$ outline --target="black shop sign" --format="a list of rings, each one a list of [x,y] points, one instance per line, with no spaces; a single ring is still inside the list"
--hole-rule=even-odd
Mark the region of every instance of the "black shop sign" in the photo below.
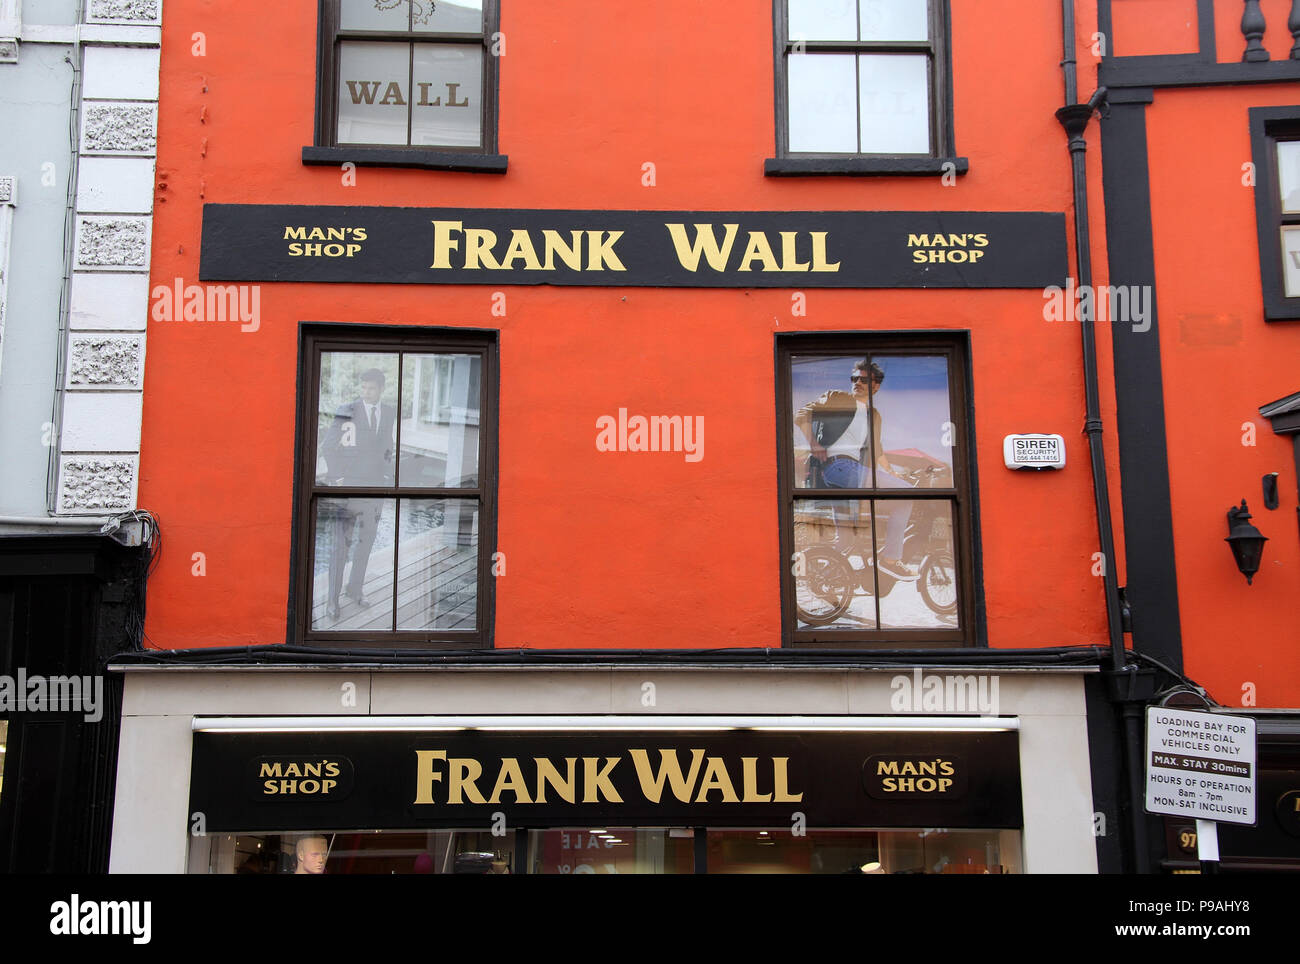
[[[786,826],[801,821],[808,827],[923,827],[1020,828],[1021,796],[1017,733],[1013,731],[664,731],[344,730],[324,730],[200,731],[194,734],[190,812],[204,814],[208,831],[458,828],[490,825],[502,813],[508,826]]]
[[[478,209],[208,204],[204,206],[199,280],[207,282],[285,282],[784,288],[1038,288],[1063,284],[1068,270],[1064,214],[1009,212],[735,212]]]

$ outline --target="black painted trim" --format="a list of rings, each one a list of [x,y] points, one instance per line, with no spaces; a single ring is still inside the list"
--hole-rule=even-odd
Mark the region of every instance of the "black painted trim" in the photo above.
[[[326,4],[317,4],[318,16],[318,28],[315,85],[315,111],[313,120],[314,134],[314,143],[319,144],[326,142],[326,115],[329,111],[329,106],[321,79],[330,76],[332,71],[333,6]]]
[[[1278,434],[1293,435],[1300,433],[1300,411],[1273,417],[1270,420],[1274,432]]]
[[[1108,89],[1106,100],[1108,105],[1127,104],[1151,104],[1154,100],[1154,92],[1152,88],[1134,87],[1132,88],[1124,88]]]
[[[1124,62],[1129,58],[1114,58],[1102,61],[1099,70],[1099,82],[1108,88],[1123,87],[1178,87],[1289,82],[1300,80],[1300,61],[1287,60],[1252,63],[1190,63],[1185,59],[1186,55],[1170,55],[1166,58],[1141,58],[1146,63],[1132,64]]]
[[[1150,328],[1136,333],[1130,324],[1111,324],[1127,578],[1126,597],[1132,607],[1133,647],[1182,672],[1183,660],[1171,507],[1155,276],[1145,104],[1113,104],[1101,122],[1102,167],[1110,285],[1145,285],[1152,294]]]
[[[105,550],[116,544],[108,537],[92,533],[61,533],[55,532],[29,535],[5,535],[0,538],[0,578],[74,577],[87,576],[102,579],[106,578]]]
[[[394,167],[499,174],[507,173],[508,155],[467,153],[394,147],[304,146],[302,150],[302,164],[310,166],[338,166],[346,162],[365,167]]]
[[[836,157],[791,157],[767,158],[764,162],[764,176],[861,175],[938,175],[952,173],[963,175],[969,171],[969,159],[964,157],[926,157],[845,155]]]
[[[1102,60],[1102,68],[1123,72],[1132,70],[1169,69],[1200,65],[1211,65],[1217,62],[1217,50],[1213,0],[1196,0],[1197,10],[1197,52],[1184,54],[1116,56],[1111,53],[1114,46],[1114,33],[1112,13],[1112,0],[1098,0],[1098,30],[1106,40],[1105,55]],[[1102,82],[1108,86],[1113,86],[1103,79]]]
[[[300,509],[299,488],[304,479],[305,449],[310,440],[309,423],[306,406],[299,403],[310,389],[312,382],[310,363],[304,360],[304,349],[313,323],[300,320],[296,337],[297,359],[295,388],[295,429],[291,488],[288,494],[291,502],[291,522],[288,548],[289,574],[285,644],[293,645],[299,640],[298,594],[294,591],[303,575],[304,560],[300,560],[297,550],[299,533],[305,523]]]
[[[1300,297],[1286,297],[1284,288],[1279,231],[1283,225],[1292,226],[1300,224],[1300,216],[1282,214],[1274,147],[1279,140],[1294,140],[1300,138],[1300,106],[1258,107],[1248,109],[1251,146],[1256,178],[1254,189],[1264,318],[1271,320],[1300,319]]]
[[[1198,30],[1198,39],[1200,52],[1207,62],[1212,62],[1217,59],[1217,47],[1215,31],[1214,0],[1197,0]]]
[[[1084,691],[1096,848],[1099,874],[1122,873],[1124,869],[1122,843],[1128,814],[1122,776],[1124,771],[1123,726],[1115,705],[1106,698],[1106,680],[1098,676],[1084,678]],[[1099,814],[1102,820],[1100,824],[1096,821]]]
[[[974,613],[974,647],[988,649],[987,614],[982,545],[981,507],[978,465],[979,459],[972,456],[969,460],[968,473],[970,508],[969,515],[971,529],[970,548],[974,578],[972,584],[972,598]],[[966,414],[965,423],[967,452],[978,453],[974,377],[974,347],[970,330],[956,331],[967,366],[964,378]]]
[[[1109,649],[1098,646],[1070,646],[1027,649],[1009,648],[945,650],[903,649],[865,651],[858,648],[794,650],[760,646],[713,649],[485,649],[446,651],[430,654],[358,647],[351,649],[275,644],[244,647],[197,647],[192,649],[130,651],[114,655],[109,662],[114,672],[195,669],[224,668],[276,672],[276,667],[314,665],[322,669],[419,665],[431,668],[442,666],[505,667],[678,666],[754,667],[795,666],[874,668],[933,666],[1052,670],[1062,672],[1092,672],[1109,661]]]

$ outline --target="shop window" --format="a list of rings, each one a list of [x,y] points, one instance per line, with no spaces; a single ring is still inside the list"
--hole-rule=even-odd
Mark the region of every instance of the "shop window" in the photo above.
[[[299,485],[296,529],[295,636],[313,643],[418,647],[475,647],[487,645],[492,583],[490,572],[495,527],[492,512],[495,452],[495,415],[492,409],[495,345],[492,338],[449,331],[440,335],[378,334],[375,329],[325,326],[306,328],[302,358]]]
[[[1020,874],[1020,836],[1018,831],[932,829],[907,831],[816,830],[797,836],[777,830],[717,830],[710,828],[707,835],[707,862],[709,874],[896,874],[917,875],[940,874]]]
[[[695,830],[687,828],[602,827],[534,830],[528,832],[529,849],[528,872],[535,874],[689,874],[695,872]]]
[[[967,159],[953,157],[947,0],[775,0],[777,158],[767,160],[766,173],[773,175],[816,174],[955,174],[967,171]]]
[[[1019,874],[1021,869],[1019,830],[876,830],[862,829],[812,830],[794,837],[786,827],[736,829],[610,828],[531,829],[500,837],[481,830],[377,831],[214,834],[193,842],[190,873],[237,874],[367,875],[416,874],[502,875],[516,873],[547,875],[773,874]],[[696,847],[697,835],[703,835],[704,848]]]
[[[499,44],[497,0],[320,0],[316,144],[303,150],[304,163],[335,164],[349,160],[359,164],[419,167],[501,173],[505,170],[505,158],[496,154],[496,102]]]
[[[1255,108],[1249,111],[1254,169],[1255,193],[1264,311],[1266,319],[1300,319],[1300,106]]]
[[[963,336],[797,336],[780,339],[781,493],[785,637],[788,644],[826,646],[857,644],[884,648],[974,645],[973,537],[965,342]]]
[[[337,832],[311,830],[281,834],[233,834],[213,835],[205,851],[196,851],[192,858],[191,872],[223,874],[365,875],[442,874],[501,875],[513,873],[514,856],[513,836],[503,837],[479,830],[447,830],[420,832]]]

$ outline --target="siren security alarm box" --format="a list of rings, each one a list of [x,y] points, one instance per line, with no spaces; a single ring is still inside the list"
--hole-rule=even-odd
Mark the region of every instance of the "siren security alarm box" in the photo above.
[[[1042,470],[1049,469],[1063,469],[1066,463],[1066,456],[1063,436],[1053,434],[1042,434],[1031,433],[1007,435],[1004,440],[1004,461],[1007,468],[1015,470],[1022,469]]]

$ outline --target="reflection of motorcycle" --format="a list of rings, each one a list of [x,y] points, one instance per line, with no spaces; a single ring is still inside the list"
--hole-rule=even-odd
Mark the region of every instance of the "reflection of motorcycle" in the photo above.
[[[841,617],[849,609],[858,588],[869,595],[887,596],[899,580],[874,566],[874,561],[884,542],[884,526],[877,526],[875,551],[865,541],[855,540],[845,545],[823,543],[810,546],[801,552],[802,562],[796,577],[796,606],[800,621],[812,625],[828,625]],[[927,607],[939,615],[951,615],[957,611],[956,570],[952,550],[951,523],[946,502],[939,500],[917,500],[914,505],[904,539],[903,562],[919,567],[918,590]],[[926,465],[911,472],[901,471],[901,476],[918,488],[948,487],[952,481],[938,482],[936,477],[950,472],[946,466]],[[855,569],[850,560],[855,554],[865,561],[863,568]],[[860,525],[856,531],[869,531],[869,527]]]

